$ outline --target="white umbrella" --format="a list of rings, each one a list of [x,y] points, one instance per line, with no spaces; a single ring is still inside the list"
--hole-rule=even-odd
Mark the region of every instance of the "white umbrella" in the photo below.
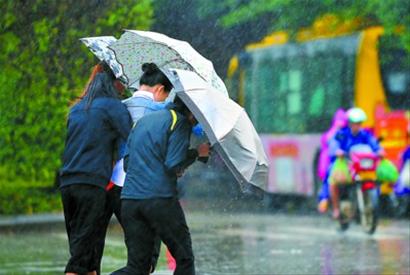
[[[163,34],[154,32],[130,30],[125,30],[121,37],[114,43],[109,46],[115,53],[117,61],[123,66],[124,74],[128,80],[128,86],[132,88],[138,88],[139,84],[139,80],[142,74],[141,67],[143,63],[155,63],[160,69],[168,69],[173,68],[193,71],[200,75],[205,80],[215,89],[221,92],[226,96],[228,96],[227,90],[224,84],[215,71],[212,62],[205,58],[200,54],[187,42],[171,38]]]
[[[116,78],[120,79],[125,84],[127,79],[124,76],[122,67],[117,61],[114,52],[108,47],[112,44],[118,40],[112,36],[99,36],[97,37],[89,37],[81,38],[80,41],[84,43],[90,50],[98,59],[107,63],[113,72]]]
[[[266,191],[266,187],[268,172],[268,162],[260,139],[254,127],[245,110],[235,102],[214,89],[194,72],[182,70],[174,69],[169,72],[164,71],[172,82],[176,93],[191,111],[202,126],[212,146],[220,155],[241,186],[244,192],[250,186],[255,186]]]

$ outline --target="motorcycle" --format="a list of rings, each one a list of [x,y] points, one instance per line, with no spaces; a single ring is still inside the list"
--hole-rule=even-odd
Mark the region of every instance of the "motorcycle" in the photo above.
[[[344,231],[348,229],[350,221],[355,218],[361,225],[364,231],[369,234],[373,234],[375,231],[378,223],[379,209],[379,183],[376,177],[376,169],[379,162],[380,158],[369,149],[359,145],[357,148],[352,148],[349,153],[350,158],[349,167],[352,177],[352,182],[338,185],[339,190],[340,210],[339,222],[341,231]]]

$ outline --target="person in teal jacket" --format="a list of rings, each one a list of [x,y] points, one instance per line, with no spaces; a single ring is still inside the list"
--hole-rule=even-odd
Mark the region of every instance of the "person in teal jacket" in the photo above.
[[[172,88],[172,84],[154,63],[144,63],[142,67],[143,74],[140,80],[140,87],[131,97],[121,102],[126,106],[134,124],[135,126],[141,118],[150,113],[164,109],[169,103],[165,101],[169,94]],[[101,241],[97,250],[96,257],[100,264],[102,257],[104,248],[106,231],[113,213],[122,226],[121,215],[121,204],[120,197],[125,176],[123,168],[123,159],[125,152],[126,139],[121,138],[118,142],[119,158],[116,164],[110,183],[107,187],[107,202],[103,221]],[[151,266],[151,271],[154,271],[159,256],[160,246],[160,239],[156,238],[155,247],[152,255]]]
[[[196,160],[205,161],[209,153],[209,144],[202,144],[196,149],[189,149],[192,127],[197,123],[192,114],[180,100],[175,104],[169,105],[166,109],[151,113],[143,117],[132,130],[127,142],[127,151],[124,161],[124,167],[127,173],[121,196],[121,206],[125,237],[128,254],[127,266],[112,273],[116,275],[123,274],[147,274],[150,270],[149,258],[154,248],[155,239],[158,234],[170,251],[176,262],[175,275],[190,275],[195,274],[194,259],[190,234],[186,221],[185,216],[178,199],[177,179],[181,176],[186,168]]]

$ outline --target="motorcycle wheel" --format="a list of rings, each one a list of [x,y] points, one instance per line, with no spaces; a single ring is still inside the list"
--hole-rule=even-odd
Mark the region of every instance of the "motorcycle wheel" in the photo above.
[[[359,213],[360,217],[361,225],[364,231],[369,234],[373,234],[377,228],[378,220],[378,194],[376,189],[373,189],[364,191],[360,190],[363,196],[363,205],[361,206],[359,205]]]
[[[349,227],[349,223],[351,219],[352,214],[352,206],[350,202],[351,201],[341,201],[340,204],[340,213],[339,220],[340,230],[342,231],[346,231]]]
[[[349,227],[349,222],[346,216],[345,218],[344,215],[341,214],[339,218],[339,223],[341,232],[342,231],[346,231]]]

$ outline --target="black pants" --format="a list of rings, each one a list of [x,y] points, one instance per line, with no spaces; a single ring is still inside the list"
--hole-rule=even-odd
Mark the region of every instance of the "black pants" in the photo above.
[[[121,187],[114,185],[114,187],[108,191],[106,191],[106,202],[103,219],[102,218],[99,234],[98,243],[96,249],[95,260],[97,263],[97,274],[100,274],[101,264],[105,243],[105,239],[108,226],[113,214],[114,214],[121,225],[121,202],[120,197],[122,189]]]
[[[105,208],[104,215],[100,228],[96,254],[95,254],[97,265],[97,274],[101,274],[101,262],[103,254],[105,243],[105,239],[108,226],[113,214],[114,214],[122,227],[121,216],[121,199],[120,199],[122,188],[116,185],[115,184],[113,188],[106,192],[106,204]],[[161,242],[160,237],[156,237],[154,249],[151,259],[151,264],[154,270],[155,268],[159,257]]]
[[[121,212],[125,235],[125,240],[128,252],[128,259],[126,267],[112,274],[122,274],[145,275],[149,273],[151,263],[149,260],[154,250],[155,237],[158,234],[170,251],[176,261],[176,269],[174,274],[179,275],[188,275],[195,274],[194,259],[190,234],[182,208],[176,198],[166,198],[162,199],[128,200],[122,200]]]
[[[65,272],[71,272],[80,274],[84,274],[97,269],[96,255],[99,238],[99,228],[104,215],[104,210],[106,199],[106,194],[105,190],[96,186],[84,184],[74,184],[61,188],[62,199],[66,226],[69,243],[70,254],[71,256],[66,266]]]

